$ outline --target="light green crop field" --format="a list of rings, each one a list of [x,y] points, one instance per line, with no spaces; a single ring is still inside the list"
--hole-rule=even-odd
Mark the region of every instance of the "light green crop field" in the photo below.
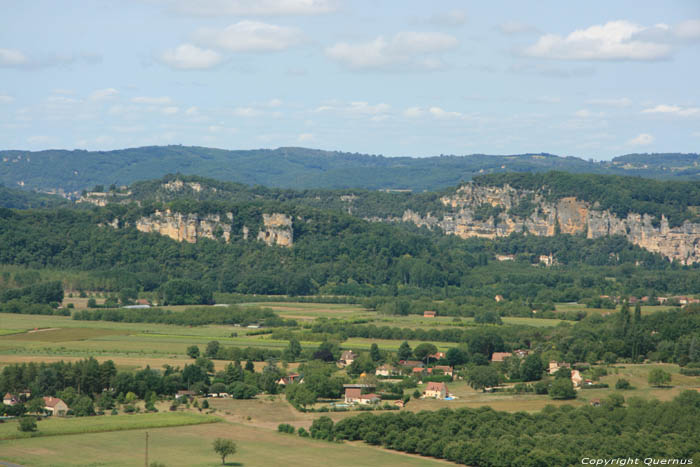
[[[431,466],[449,464],[442,461],[399,453],[369,446],[363,443],[332,443],[285,434],[280,434],[273,430],[232,423],[217,423],[195,426],[149,429],[149,462],[159,462],[168,466],[209,467],[220,466],[221,460],[212,449],[213,440],[220,437],[233,440],[237,445],[237,453],[226,458],[227,464],[247,467],[289,465],[319,466],[323,465],[369,467]],[[3,443],[1,456],[4,460],[35,467],[94,466],[143,466],[145,462],[146,430],[131,430],[127,431],[16,440]]]
[[[0,424],[0,440],[88,433],[178,426],[220,422],[220,418],[214,416],[188,412],[164,413],[151,413],[124,415],[111,415],[88,417],[73,418],[51,417],[41,420],[37,423],[38,429],[35,433],[22,432],[17,429],[18,421],[11,421]]]

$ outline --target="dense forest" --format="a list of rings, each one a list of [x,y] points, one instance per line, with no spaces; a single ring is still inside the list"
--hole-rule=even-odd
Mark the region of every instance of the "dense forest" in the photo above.
[[[155,291],[174,278],[197,281],[216,292],[302,295],[317,294],[356,296],[428,296],[432,297],[469,296],[492,298],[499,294],[510,300],[533,302],[575,301],[601,295],[662,295],[700,292],[700,269],[681,267],[616,237],[591,240],[576,236],[561,235],[547,239],[519,234],[495,241],[476,239],[465,240],[403,225],[366,222],[346,214],[297,206],[249,203],[237,205],[175,201],[181,211],[234,210],[237,220],[230,244],[205,238],[194,244],[177,242],[163,236],[138,232],[134,227],[114,228],[100,225],[116,217],[127,222],[153,210],[155,206],[117,205],[85,210],[68,209],[23,211],[0,210],[0,263],[39,269],[90,271],[90,278],[80,287],[117,292],[124,290]],[[245,240],[234,231],[244,225],[259,229],[261,212],[269,212],[273,207],[294,216],[294,248],[269,247],[253,239],[257,231],[252,230],[251,239]],[[534,266],[539,255],[550,253],[558,259],[560,265],[553,267]],[[502,263],[494,260],[494,254],[515,254],[516,260]]]
[[[512,413],[496,411],[488,408],[408,412],[360,415],[344,419],[335,424],[328,416],[317,419],[311,427],[311,436],[331,440],[362,440],[370,444],[406,452],[447,459],[461,464],[484,467],[493,466],[522,466],[535,467],[577,465],[594,453],[596,459],[638,459],[653,458],[654,462],[669,459],[683,460],[686,465],[700,460],[700,394],[695,391],[685,391],[670,402],[630,398],[624,406],[625,398],[617,394],[609,397],[600,407],[549,406],[540,412],[532,414],[521,412]]]
[[[17,150],[0,151],[0,183],[13,187],[21,181],[26,188],[40,190],[63,189],[67,192],[78,192],[98,184],[126,185],[139,180],[151,179],[178,172],[249,184],[301,189],[324,188],[406,189],[416,191],[437,190],[458,184],[480,174],[510,171],[533,172],[560,170],[578,173],[604,173],[673,179],[696,179],[700,171],[696,165],[699,158],[697,154],[649,154],[623,156],[624,160],[595,162],[573,157],[561,157],[545,153],[495,156],[478,154],[466,156],[443,155],[423,158],[401,157],[388,157],[289,147],[274,149],[230,150],[176,145],[133,148],[112,151],[52,150],[34,152]]]

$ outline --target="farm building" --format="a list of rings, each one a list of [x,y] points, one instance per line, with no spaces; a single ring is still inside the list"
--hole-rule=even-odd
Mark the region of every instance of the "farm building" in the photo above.
[[[44,410],[50,413],[55,416],[65,416],[70,408],[67,405],[62,399],[53,397],[43,397],[44,403]]]
[[[449,393],[446,384],[441,382],[429,382],[424,393],[424,397],[429,398],[443,399],[448,396]]]

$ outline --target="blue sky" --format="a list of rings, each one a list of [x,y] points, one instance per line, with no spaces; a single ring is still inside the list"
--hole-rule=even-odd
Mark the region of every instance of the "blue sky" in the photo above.
[[[679,1],[499,2],[468,1],[216,0],[111,0],[0,2],[0,149],[110,149],[158,144],[200,145],[232,149],[298,146],[395,156],[486,153],[497,154],[543,152],[597,159],[633,152],[699,152],[700,141],[700,1]]]

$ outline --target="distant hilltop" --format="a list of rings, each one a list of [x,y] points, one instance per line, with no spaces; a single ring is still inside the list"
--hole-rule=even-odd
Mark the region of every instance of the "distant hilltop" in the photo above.
[[[128,185],[136,181],[159,178],[169,173],[196,175],[252,185],[298,189],[327,188],[331,189],[360,188],[372,190],[402,191],[409,190],[415,192],[440,190],[469,180],[478,175],[508,172],[544,172],[552,170],[581,173],[628,175],[662,179],[694,180],[700,178],[700,155],[672,153],[656,154],[630,154],[616,157],[611,161],[598,162],[570,156],[563,157],[545,153],[508,155],[443,155],[423,158],[391,157],[292,147],[274,149],[230,150],[175,145],[145,147],[108,151],[58,150],[36,151],[8,150],[0,151],[0,185],[76,197],[83,190],[100,185]]]

